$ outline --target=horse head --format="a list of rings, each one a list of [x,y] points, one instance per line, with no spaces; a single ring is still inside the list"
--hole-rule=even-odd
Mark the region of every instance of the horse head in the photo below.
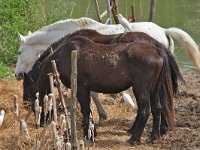
[[[24,35],[19,34],[20,42],[20,46],[18,50],[18,59],[15,72],[15,75],[18,80],[20,80],[24,78],[24,73],[26,73],[31,70],[34,64],[38,58],[40,54],[41,50],[45,49],[43,47],[43,46],[36,44],[32,43],[34,44],[28,42],[28,38],[30,35],[30,34],[27,36],[22,36]]]

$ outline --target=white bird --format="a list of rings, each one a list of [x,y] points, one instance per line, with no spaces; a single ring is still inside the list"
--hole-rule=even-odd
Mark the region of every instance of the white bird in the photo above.
[[[131,25],[127,19],[120,14],[116,15],[118,18],[119,22],[126,30],[131,31],[132,31]]]
[[[5,112],[5,110],[1,110],[0,115],[0,128],[2,126],[4,118]]]
[[[128,94],[124,92],[122,98],[123,96],[123,98],[126,104],[127,103],[128,105],[132,105],[130,106],[135,107],[135,105],[132,99],[129,94]]]

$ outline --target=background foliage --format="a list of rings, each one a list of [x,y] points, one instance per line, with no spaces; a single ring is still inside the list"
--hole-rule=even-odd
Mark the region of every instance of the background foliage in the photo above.
[[[69,2],[65,0],[59,0],[50,2],[43,0],[16,0],[18,1],[10,0],[0,0],[0,78],[6,76],[13,76],[10,68],[10,67],[14,68],[17,60],[17,53],[19,46],[20,42],[19,41],[18,32],[26,36],[29,30],[34,31],[48,24],[55,22],[55,21],[68,18],[69,15],[72,8],[71,6],[75,5],[75,2],[71,1]]]

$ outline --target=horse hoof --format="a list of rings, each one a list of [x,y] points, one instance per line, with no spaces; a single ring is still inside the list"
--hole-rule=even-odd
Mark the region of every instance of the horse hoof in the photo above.
[[[161,126],[160,132],[161,136],[165,135],[167,133],[168,129],[168,127],[164,126],[162,128]]]
[[[151,144],[155,144],[159,143],[159,138],[147,138],[146,141],[146,143]]]
[[[99,124],[98,122],[99,126],[105,126],[106,122],[106,119],[102,118],[100,118],[99,120]]]
[[[44,124],[40,124],[40,127],[44,127]]]
[[[131,145],[132,146],[140,145],[140,140],[136,141],[132,136],[128,141],[127,139],[127,143]]]

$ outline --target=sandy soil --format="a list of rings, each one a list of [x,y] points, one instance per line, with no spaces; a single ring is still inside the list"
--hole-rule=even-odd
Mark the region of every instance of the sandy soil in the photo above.
[[[114,104],[106,100],[105,96],[102,96],[101,100],[106,109],[108,113],[108,118],[106,123],[104,127],[97,126],[98,137],[97,136],[94,148],[89,149],[112,150],[122,150],[133,149],[142,150],[161,149],[166,150],[170,149],[179,150],[191,150],[200,149],[200,80],[199,76],[195,73],[189,73],[183,77],[186,81],[186,85],[180,85],[179,92],[179,96],[175,98],[176,125],[177,127],[176,133],[168,133],[166,136],[162,137],[158,143],[152,144],[147,142],[147,139],[151,131],[151,126],[152,118],[150,117],[146,126],[144,132],[142,136],[142,144],[131,148],[125,141],[130,137],[125,131],[131,126],[136,115],[136,110],[134,110],[124,104],[119,102],[121,98],[119,95],[116,98],[116,103]],[[20,114],[21,118],[25,117],[28,113],[27,109],[24,109],[22,103],[22,82],[18,81],[14,79],[0,79],[0,110],[3,109],[6,111],[5,119],[2,127],[0,127],[0,150],[7,149],[31,149],[32,144],[28,144],[24,143],[20,140],[19,131],[19,125],[18,121],[14,120],[13,112],[13,95],[15,94],[19,96],[19,102]],[[31,139],[34,139],[35,137],[42,129],[35,129],[33,113],[29,118],[27,122],[29,129]],[[94,115],[95,122],[98,122],[98,117],[96,109],[92,103],[92,108]],[[80,126],[80,121],[78,121],[78,126]],[[133,96],[131,92],[129,94]]]

